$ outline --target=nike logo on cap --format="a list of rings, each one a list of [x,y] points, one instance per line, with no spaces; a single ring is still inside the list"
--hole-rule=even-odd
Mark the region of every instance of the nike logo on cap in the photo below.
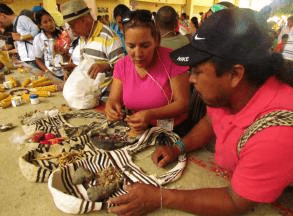
[[[196,34],[194,38],[194,40],[205,40],[207,38],[202,38],[198,37],[198,34]]]

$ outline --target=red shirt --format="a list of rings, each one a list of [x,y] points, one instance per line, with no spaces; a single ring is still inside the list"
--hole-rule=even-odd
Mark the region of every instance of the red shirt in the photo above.
[[[236,148],[240,137],[246,128],[250,126],[255,120],[267,113],[276,110],[289,110],[293,111],[293,88],[279,81],[275,78],[271,77],[264,83],[241,111],[235,114],[228,113],[230,112],[222,108],[208,108],[208,113],[212,120],[213,128],[216,135],[216,149],[215,158],[217,163],[224,168],[229,169],[233,172],[231,183],[233,190],[242,197],[257,202],[273,202],[279,197],[286,186],[293,182],[293,127],[283,126],[270,127],[259,132],[250,138],[240,153],[240,158],[238,158]]]

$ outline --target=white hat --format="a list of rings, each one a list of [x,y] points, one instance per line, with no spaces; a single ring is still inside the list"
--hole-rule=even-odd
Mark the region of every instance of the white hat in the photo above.
[[[85,15],[90,12],[90,10],[84,1],[85,0],[71,0],[61,5],[61,12],[63,16],[63,18],[65,22],[69,22],[76,19],[80,18],[80,17]]]

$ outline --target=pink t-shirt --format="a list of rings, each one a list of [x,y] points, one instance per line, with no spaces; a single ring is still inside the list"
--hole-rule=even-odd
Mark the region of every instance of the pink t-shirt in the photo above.
[[[293,183],[293,127],[281,126],[271,127],[258,132],[250,138],[240,153],[240,157],[238,160],[236,147],[240,137],[244,132],[244,130],[248,127],[258,118],[269,112],[277,110],[288,110],[293,111],[293,88],[279,81],[275,77],[271,77],[261,87],[242,110],[236,114],[230,114],[227,110],[219,108],[208,108],[208,113],[212,120],[213,128],[216,135],[216,149],[215,158],[217,163],[224,168],[229,169],[233,172],[231,183],[233,189],[240,196],[256,202],[273,202],[279,197],[284,189],[291,183]]]
[[[156,108],[167,105],[172,93],[169,78],[177,76],[184,73],[187,73],[188,67],[177,66],[170,60],[169,55],[171,49],[159,47],[158,52],[159,57],[157,57],[156,61],[153,66],[148,69],[149,76],[142,78],[136,73],[135,67],[131,60],[129,56],[127,56],[121,59],[116,63],[114,68],[113,77],[118,79],[122,81],[123,85],[123,102],[126,107],[132,110],[137,111],[154,108]]]

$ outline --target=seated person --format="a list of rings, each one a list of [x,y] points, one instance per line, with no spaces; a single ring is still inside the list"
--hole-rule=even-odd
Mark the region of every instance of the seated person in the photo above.
[[[64,79],[64,72],[61,66],[63,59],[62,55],[55,53],[54,47],[54,43],[57,38],[61,35],[61,30],[57,28],[54,20],[52,16],[45,10],[40,10],[42,11],[37,12],[35,16],[36,20],[36,23],[42,31],[39,34],[35,36],[33,46],[34,44],[34,49],[36,61],[37,66],[46,73],[51,73],[56,77],[62,80]]]
[[[125,42],[128,55],[116,63],[113,74],[113,81],[108,101],[106,104],[105,112],[109,120],[118,120],[122,118],[122,107],[124,106],[134,112],[134,114],[127,116],[126,120],[132,129],[139,133],[144,131],[150,123],[156,125],[156,120],[168,119],[174,119],[175,125],[183,121],[187,116],[189,92],[188,78],[187,67],[176,66],[169,58],[170,49],[158,46],[160,43],[159,36],[150,12],[145,10],[139,10],[132,12],[123,20],[124,24]],[[172,130],[173,121],[171,121],[169,125]]]
[[[216,146],[215,159],[217,164],[232,173],[230,186],[219,188],[208,188],[184,190],[176,189],[166,189],[138,183],[126,187],[127,194],[115,198],[111,198],[108,202],[113,205],[108,212],[120,215],[144,215],[161,207],[180,210],[200,215],[237,215],[248,211],[258,203],[271,203],[276,201],[288,185],[293,182],[293,150],[292,146],[293,134],[293,125],[291,120],[293,115],[293,88],[277,79],[274,75],[277,73],[276,66],[281,66],[283,62],[281,54],[270,52],[271,42],[266,26],[265,19],[260,19],[256,13],[249,9],[229,9],[216,12],[207,18],[197,33],[201,40],[194,38],[191,44],[172,52],[170,55],[174,62],[180,65],[189,65],[193,67],[190,82],[195,86],[208,108],[207,114],[183,139],[173,146],[158,146],[152,157],[154,163],[161,167],[176,159],[179,153],[199,149],[207,143],[211,137],[216,137]],[[248,128],[252,132],[252,136],[243,136]],[[261,123],[257,120],[267,114],[269,115]],[[256,121],[259,123],[251,127]],[[273,114],[277,111],[278,115]]]
[[[123,29],[122,19],[125,13],[126,15],[130,10],[127,6],[123,4],[120,4],[116,6],[113,11],[114,22],[110,24],[110,28],[117,34],[120,40],[123,47],[123,51],[125,55],[127,54],[125,45]]]
[[[64,21],[68,23],[73,32],[74,36],[80,37],[79,43],[80,49],[80,60],[78,66],[75,67],[65,83],[63,90],[63,95],[69,106],[78,109],[85,109],[92,108],[96,105],[99,98],[99,87],[100,75],[106,75],[110,77],[112,76],[112,69],[117,60],[124,56],[122,46],[119,39],[113,31],[107,26],[98,21],[94,20],[90,13],[90,10],[83,0],[70,0],[61,5],[61,12],[63,15]]]
[[[170,6],[162,6],[158,11],[156,17],[156,24],[161,36],[161,40],[160,44],[162,47],[166,47],[172,49],[177,49],[181,47],[190,43],[190,42],[187,36],[175,33],[178,26],[178,15],[174,8]]]

